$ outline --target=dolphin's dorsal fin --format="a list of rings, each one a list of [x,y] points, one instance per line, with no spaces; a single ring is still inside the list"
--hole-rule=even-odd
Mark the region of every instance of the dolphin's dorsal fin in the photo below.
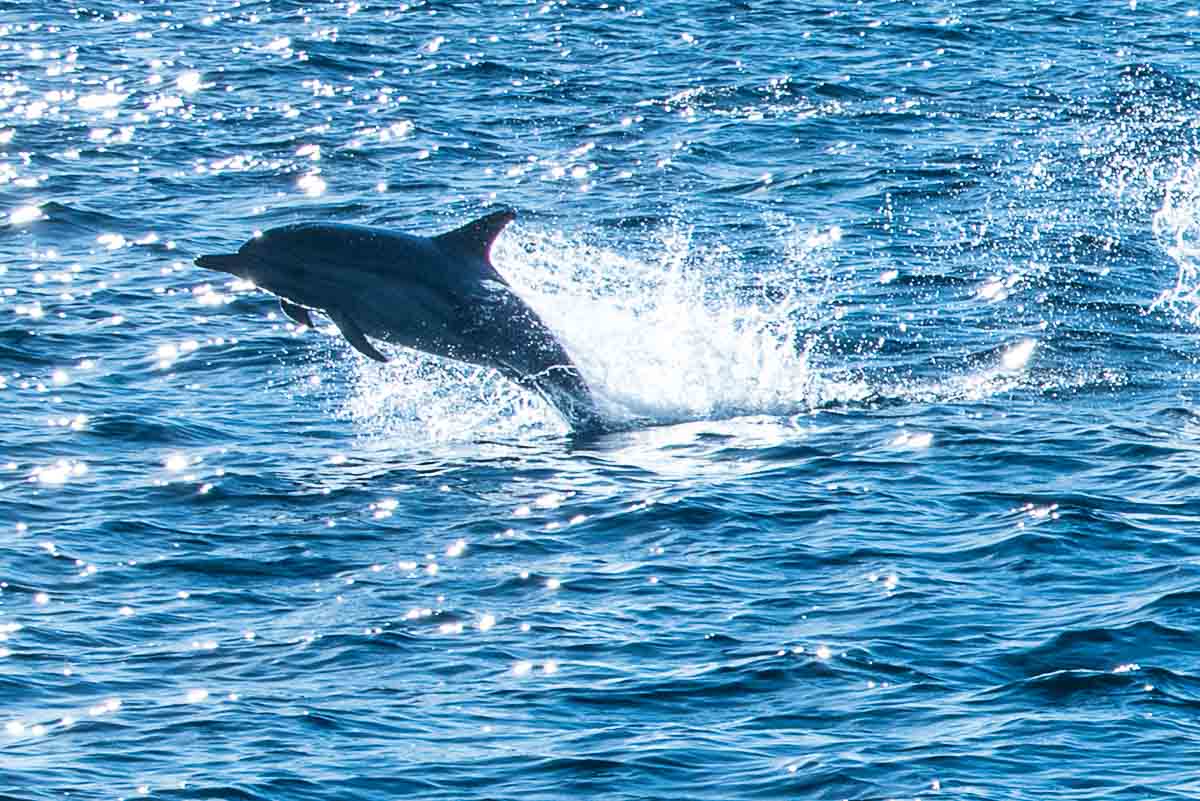
[[[515,219],[516,215],[512,209],[501,209],[449,232],[433,237],[434,241],[443,248],[461,255],[478,259],[490,265],[489,253],[493,242],[506,225]]]

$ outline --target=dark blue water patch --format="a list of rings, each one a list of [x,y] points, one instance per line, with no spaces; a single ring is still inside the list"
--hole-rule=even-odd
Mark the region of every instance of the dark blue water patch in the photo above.
[[[1061,680],[1067,688],[1077,678],[1090,681],[1084,673],[1102,673],[1095,683],[1113,688],[1129,681],[1111,672],[1124,654],[1137,653],[1140,660],[1165,667],[1177,654],[1190,662],[1186,655],[1196,650],[1189,631],[1173,629],[1147,622],[1119,629],[1089,629],[1066,632],[1037,647],[1006,657],[1005,662],[1014,669],[1032,678],[1065,671]]]
[[[27,370],[33,367],[46,367],[54,364],[55,360],[40,357],[32,351],[34,343],[30,341],[36,336],[28,330],[12,329],[0,331],[0,359],[6,368],[21,370]]]

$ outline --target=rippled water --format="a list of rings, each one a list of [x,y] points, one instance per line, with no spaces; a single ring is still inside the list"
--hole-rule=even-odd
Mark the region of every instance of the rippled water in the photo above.
[[[22,799],[739,798],[1188,799],[1200,797],[1200,430],[1197,332],[1200,316],[1200,8],[1189,2],[928,3],[662,2],[199,3],[0,3],[0,748],[0,796]],[[388,366],[365,362],[332,329],[297,331],[265,293],[191,266],[196,254],[229,250],[257,231],[303,219],[365,223],[425,234],[447,230],[502,204],[521,212],[495,249],[494,263],[564,341],[622,433],[575,438],[552,410],[490,372],[399,350]]]

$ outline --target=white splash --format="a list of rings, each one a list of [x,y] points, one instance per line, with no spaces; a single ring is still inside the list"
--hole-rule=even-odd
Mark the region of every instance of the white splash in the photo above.
[[[1153,217],[1152,229],[1160,245],[1177,266],[1176,285],[1161,292],[1154,305],[1172,309],[1193,324],[1200,324],[1200,162],[1180,168],[1166,185],[1162,205]]]

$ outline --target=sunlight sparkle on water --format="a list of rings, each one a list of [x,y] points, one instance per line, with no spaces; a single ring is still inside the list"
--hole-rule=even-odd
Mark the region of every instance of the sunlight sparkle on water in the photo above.
[[[78,100],[78,104],[79,108],[85,111],[92,111],[112,108],[121,104],[128,95],[127,93],[110,92],[82,95]]]
[[[197,92],[202,88],[202,81],[201,74],[196,71],[188,71],[181,74],[176,80],[176,87],[181,91],[188,94]]]
[[[310,173],[301,177],[297,182],[297,187],[307,195],[311,197],[316,197],[322,195],[325,191],[327,186],[325,181],[318,175],[314,173]]]
[[[109,250],[115,250],[124,247],[127,243],[126,239],[123,235],[116,233],[105,233],[98,236],[96,241]]]
[[[61,459],[49,466],[37,467],[32,471],[31,478],[44,485],[57,486],[65,484],[68,480],[86,475],[89,469],[85,462],[65,459]]]
[[[1023,369],[1032,355],[1037,344],[1035,339],[1025,339],[1006,350],[1001,359],[1001,363],[1005,370],[1016,371]]]
[[[911,450],[922,450],[930,447],[933,440],[933,435],[929,432],[917,432],[915,433],[903,432],[895,438],[890,443],[892,447]]]
[[[561,505],[566,497],[560,493],[547,493],[540,496],[534,501],[534,505],[543,509],[554,509]]]
[[[118,698],[111,698],[101,703],[96,704],[88,708],[88,714],[92,717],[98,717],[116,712],[122,707],[122,701]]]
[[[10,212],[8,221],[10,225],[19,225],[44,218],[45,216],[38,205],[28,205],[17,208]]]

